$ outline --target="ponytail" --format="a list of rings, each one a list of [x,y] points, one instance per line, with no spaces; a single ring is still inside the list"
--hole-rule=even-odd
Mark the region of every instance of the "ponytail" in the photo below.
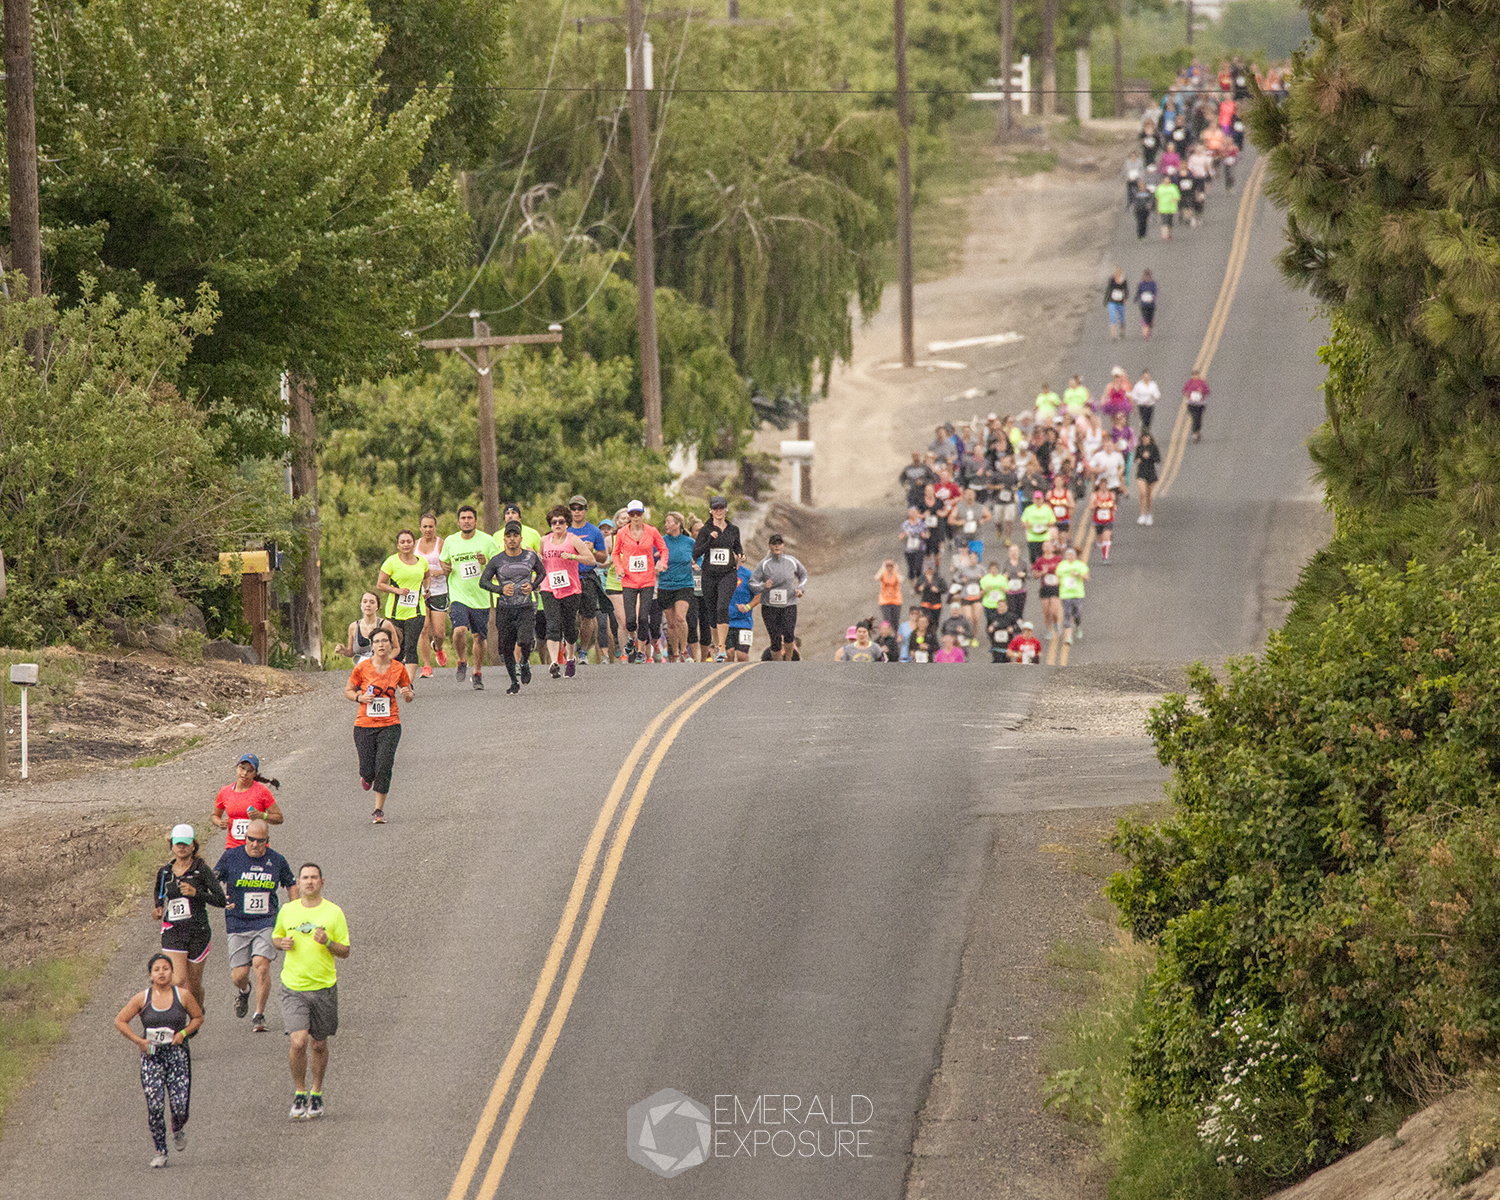
[[[257,772],[254,778],[254,782],[268,785],[271,787],[279,790],[280,785],[280,781],[276,779],[264,777]]]

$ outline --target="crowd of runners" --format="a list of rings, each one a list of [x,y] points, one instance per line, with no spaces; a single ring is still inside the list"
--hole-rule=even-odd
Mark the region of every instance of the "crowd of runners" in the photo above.
[[[140,1050],[140,1076],[155,1153],[150,1166],[167,1166],[169,1128],[176,1151],[186,1151],[192,1080],[190,1041],[205,1022],[205,970],[214,939],[209,908],[223,910],[234,1017],[243,1019],[254,1010],[249,1028],[256,1033],[268,1031],[266,1013],[272,990],[271,967],[279,950],[283,956],[277,991],[279,1016],[289,1039],[288,1060],[295,1090],[289,1114],[293,1120],[318,1119],[324,1114],[323,1087],[329,1056],[329,1040],[338,1029],[337,967],[350,953],[349,929],[343,910],[323,896],[324,874],[316,862],[304,862],[294,873],[287,858],[270,846],[271,829],[285,819],[273,792],[280,781],[261,776],[258,756],[246,752],[237,762],[235,780],[217,792],[211,824],[224,835],[223,849],[212,868],[201,854],[197,831],[189,823],[176,824],[169,833],[171,856],[156,874],[152,918],[160,925],[160,950],[147,960],[147,986],[129,999],[114,1019],[117,1030]]]

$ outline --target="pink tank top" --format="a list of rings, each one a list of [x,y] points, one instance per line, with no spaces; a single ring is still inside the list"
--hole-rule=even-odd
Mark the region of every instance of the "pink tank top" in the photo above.
[[[582,593],[577,559],[565,558],[564,554],[572,550],[572,534],[565,534],[562,544],[554,544],[553,536],[550,532],[542,541],[542,556],[545,574],[542,584],[542,590],[560,598]]]
[[[438,538],[434,550],[427,554],[418,549],[417,553],[421,557],[425,558],[429,565],[428,586],[428,593],[435,596],[447,594],[448,588],[447,576],[441,571],[440,557],[442,546],[442,539]]]

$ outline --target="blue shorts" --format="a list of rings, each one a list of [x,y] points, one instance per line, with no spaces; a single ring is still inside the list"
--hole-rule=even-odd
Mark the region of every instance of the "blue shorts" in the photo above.
[[[450,618],[453,629],[468,628],[476,638],[488,639],[490,608],[474,608],[453,599],[450,606]]]
[[[1118,325],[1123,324],[1125,313],[1125,306],[1123,302],[1119,302],[1109,301],[1108,308],[1109,323],[1113,325]]]
[[[978,554],[982,557],[984,552],[984,543],[982,540],[972,539],[968,541],[968,548],[970,552]]]

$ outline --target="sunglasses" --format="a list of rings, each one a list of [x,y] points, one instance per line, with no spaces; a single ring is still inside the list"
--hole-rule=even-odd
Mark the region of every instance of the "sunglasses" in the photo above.
[[[554,526],[561,525],[566,525],[567,523],[566,519],[562,518],[554,518],[549,523]]]
[[[586,505],[573,504],[569,506],[571,511],[577,512],[580,511],[586,511]]]
[[[268,843],[269,839],[268,837],[248,837],[244,840],[248,844],[263,844]]]

